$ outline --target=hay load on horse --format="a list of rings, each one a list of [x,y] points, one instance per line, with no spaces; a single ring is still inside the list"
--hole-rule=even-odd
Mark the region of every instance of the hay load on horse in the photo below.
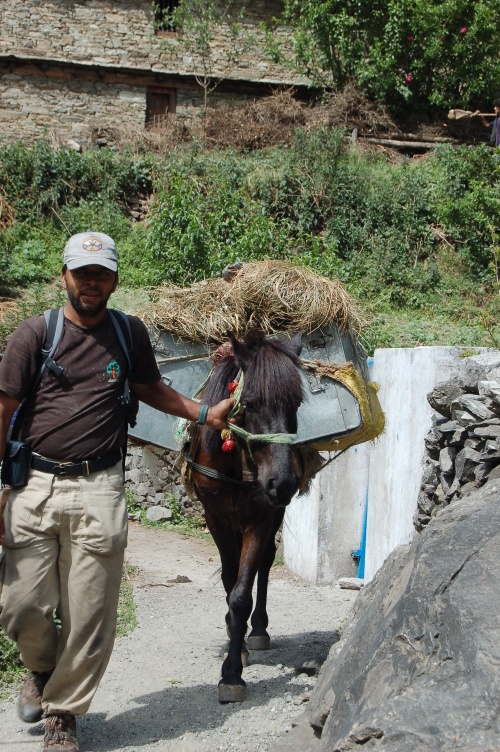
[[[185,486],[203,503],[207,525],[219,550],[227,605],[226,623],[230,642],[219,685],[219,702],[241,702],[247,689],[241,674],[248,649],[267,649],[270,645],[266,605],[269,573],[275,554],[275,534],[294,495],[301,492],[326,462],[319,450],[340,451],[356,443],[373,439],[384,427],[374,385],[367,383],[365,361],[357,340],[362,319],[341,285],[288,262],[255,262],[227,269],[223,279],[199,283],[187,289],[166,287],[156,291],[153,303],[143,317],[156,329],[160,365],[171,379],[174,365],[191,368],[192,393],[209,406],[232,393],[235,398],[234,413],[239,419],[222,432],[192,424],[185,428],[183,449]],[[140,413],[135,434],[142,438],[141,419]],[[251,592],[257,577],[255,608]],[[183,392],[182,382],[173,383]],[[252,629],[246,638],[248,621]]]

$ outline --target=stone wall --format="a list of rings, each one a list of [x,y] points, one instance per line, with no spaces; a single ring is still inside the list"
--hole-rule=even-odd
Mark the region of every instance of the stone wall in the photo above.
[[[146,0],[2,0],[0,7],[0,55],[5,56],[109,67],[124,67],[137,70],[153,70],[165,73],[192,75],[201,71],[200,62],[194,55],[186,53],[176,34],[155,35],[152,2]],[[240,64],[235,67],[228,63],[228,52],[233,46],[228,27],[222,25],[215,34],[214,73],[242,80],[293,84],[300,82],[289,71],[264,59],[259,49],[258,41],[243,56]],[[252,0],[248,5],[244,21],[245,28],[255,34],[256,40],[264,40],[257,25],[260,21],[269,20],[280,13],[281,3],[276,0]],[[288,30],[282,29],[276,34],[286,40]]]
[[[145,127],[148,87],[171,92],[175,103],[175,117],[181,126],[191,126],[198,120],[203,107],[203,91],[195,77],[203,72],[202,62],[195,54],[186,52],[180,37],[174,33],[155,34],[151,0],[11,0],[2,0],[0,4],[0,136],[5,142],[21,139],[29,142],[42,137],[52,138],[55,145],[72,139],[86,149],[95,141],[97,131],[119,129],[126,134]],[[256,37],[254,42],[237,63],[228,63],[228,53],[235,47],[227,25],[221,25],[214,37],[212,74],[223,79],[208,100],[211,107],[223,101],[237,106],[251,97],[272,93],[268,85],[307,85],[307,80],[293,75],[285,68],[275,65],[264,57],[261,44],[264,40],[257,24],[280,13],[280,0],[251,0],[244,21],[245,29]],[[285,28],[275,32],[284,41],[290,34]]]
[[[72,139],[87,144],[92,140],[92,133],[102,122],[110,127],[127,125],[142,128],[144,124],[145,100],[145,91],[138,87],[127,85],[114,86],[96,81],[68,81],[64,88],[64,96],[61,96],[60,80],[44,76],[24,76],[13,74],[6,74],[0,78],[0,130],[5,140],[17,139],[22,134],[24,140],[29,141],[48,136],[53,132],[62,139]]]
[[[203,508],[199,502],[190,498],[183,487],[179,470],[177,466],[178,452],[167,450],[151,444],[145,444],[130,438],[125,466],[125,483],[132,493],[137,506],[147,509],[158,507],[169,508],[169,497],[174,496],[180,513],[186,518],[204,518]]]
[[[428,394],[428,401],[434,411],[433,426],[425,438],[425,450],[423,475],[418,500],[418,508],[414,519],[416,530],[421,531],[440,508],[447,505],[455,499],[463,498],[484,484],[488,478],[495,479],[500,477],[500,353],[493,352],[462,360],[462,368],[446,381],[440,383]]]
[[[89,148],[103,131],[108,134],[114,131],[127,133],[141,131],[145,125],[146,101],[147,86],[124,81],[115,83],[97,80],[82,80],[68,77],[62,86],[60,77],[14,73],[4,73],[0,78],[0,133],[2,140],[7,142],[22,139],[29,143],[41,138],[50,138],[57,144],[71,139],[77,142],[84,148]],[[203,102],[203,92],[198,89],[178,89],[176,97],[176,121],[190,127],[197,121]],[[216,90],[210,100],[213,107],[220,101],[231,101],[236,107],[244,101],[246,97],[233,94],[225,94]]]

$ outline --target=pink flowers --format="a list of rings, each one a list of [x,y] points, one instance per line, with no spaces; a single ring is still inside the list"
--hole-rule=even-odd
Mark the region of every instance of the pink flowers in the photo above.
[[[405,80],[407,83],[411,83],[413,79],[412,75],[410,74],[406,74],[405,76]]]
[[[414,36],[412,35],[408,35],[407,37],[407,41],[409,42],[413,42],[414,40]]]
[[[460,33],[461,35],[465,35],[466,34],[468,30],[465,26],[460,29]]]

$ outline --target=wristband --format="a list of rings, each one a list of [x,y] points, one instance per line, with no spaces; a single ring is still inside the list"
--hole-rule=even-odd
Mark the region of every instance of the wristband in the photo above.
[[[209,406],[205,404],[202,404],[197,421],[198,426],[199,425],[204,425],[206,422],[208,414],[209,408]]]

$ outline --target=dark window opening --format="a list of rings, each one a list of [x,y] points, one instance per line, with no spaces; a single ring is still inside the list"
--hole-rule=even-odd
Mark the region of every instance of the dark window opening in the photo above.
[[[167,32],[172,33],[176,31],[176,27],[173,23],[171,18],[173,11],[179,6],[179,0],[156,0],[155,5],[155,33]]]
[[[173,115],[175,111],[176,98],[174,89],[162,89],[148,88],[146,94],[146,126],[150,129],[160,129],[166,125],[168,120],[169,115]]]

